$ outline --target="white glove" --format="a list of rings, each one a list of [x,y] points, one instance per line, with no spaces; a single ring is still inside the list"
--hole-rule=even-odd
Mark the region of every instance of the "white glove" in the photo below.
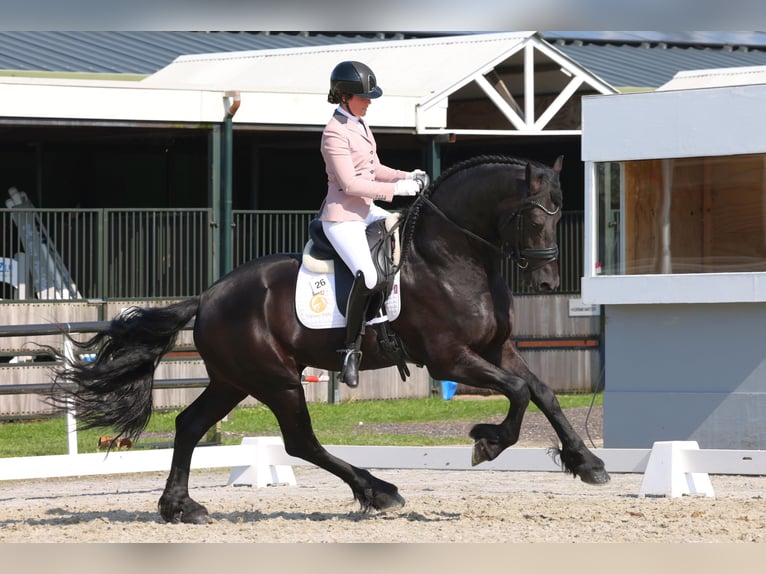
[[[430,179],[428,175],[424,170],[417,169],[406,174],[405,178],[408,180],[413,180],[419,183],[420,191],[422,191],[428,187],[430,183]]]
[[[409,179],[403,179],[395,182],[394,196],[413,196],[421,191],[421,185],[417,181]]]
[[[418,169],[415,170],[410,172],[406,174],[405,178],[408,180],[412,180],[416,178],[418,176],[425,176],[427,175],[425,171]]]

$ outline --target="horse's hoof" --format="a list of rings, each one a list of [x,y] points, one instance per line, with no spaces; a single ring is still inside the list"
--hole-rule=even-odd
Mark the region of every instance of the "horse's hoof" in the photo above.
[[[405,506],[405,499],[397,492],[392,495],[386,494],[379,494],[375,498],[375,502],[371,505],[374,509],[379,511],[396,510]]]
[[[502,451],[502,449],[498,443],[491,442],[484,438],[475,441],[472,452],[471,463],[473,467],[483,462],[494,460]]]
[[[595,485],[602,485],[608,483],[610,480],[610,476],[605,469],[595,469],[579,474],[582,481],[588,484]]]
[[[181,521],[186,524],[209,524],[211,521],[206,511],[204,512],[195,512],[187,514],[182,515]]]
[[[382,511],[401,508],[405,505],[405,500],[399,493],[395,485],[382,481],[378,480],[376,487],[368,487],[354,492],[354,497],[360,504],[362,512],[366,513],[371,510]]]
[[[360,501],[364,510],[373,509],[377,511],[383,511],[400,508],[405,505],[405,500],[399,493],[395,486],[388,492],[381,490],[374,492],[367,491]]]
[[[203,506],[189,499],[189,501],[180,505],[174,504],[170,504],[165,501],[161,501],[159,505],[159,510],[162,517],[166,522],[174,524],[184,523],[189,524],[208,524],[211,522],[209,518],[207,509]]]

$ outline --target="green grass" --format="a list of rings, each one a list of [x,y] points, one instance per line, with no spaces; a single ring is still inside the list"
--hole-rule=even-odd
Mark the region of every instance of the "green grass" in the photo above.
[[[471,440],[466,436],[434,438],[418,434],[404,435],[375,432],[374,423],[424,423],[450,420],[484,422],[498,422],[507,413],[508,401],[503,398],[490,398],[479,400],[443,400],[430,398],[416,399],[365,401],[351,401],[333,405],[313,402],[309,406],[316,435],[323,444],[372,445],[419,445],[468,444]],[[34,421],[0,422],[0,457],[32,456],[67,453],[66,422],[64,416]],[[280,434],[275,417],[265,406],[258,406],[236,408],[221,425],[222,444],[239,444],[243,436],[271,436]],[[145,432],[134,447],[171,446],[174,429],[174,421],[178,411],[154,412]],[[100,436],[112,436],[107,428],[84,431],[78,431],[78,453],[98,452],[97,444]],[[557,395],[562,408],[590,406],[593,396],[581,395]],[[595,404],[603,405],[603,395],[597,395]],[[530,405],[529,411],[537,411],[536,407]]]

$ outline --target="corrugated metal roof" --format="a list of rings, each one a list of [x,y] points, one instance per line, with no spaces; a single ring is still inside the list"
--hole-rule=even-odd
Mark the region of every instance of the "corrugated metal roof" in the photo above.
[[[305,47],[400,39],[406,34],[305,33],[144,31],[138,32],[68,32],[62,31],[40,32],[9,32],[0,32],[0,70],[67,72],[151,74],[163,68],[182,55],[240,51]],[[655,88],[667,83],[678,71],[717,68],[766,65],[766,35],[762,32],[626,32],[550,31],[539,34],[572,59],[612,86]],[[440,34],[409,34],[405,37],[436,36]]]
[[[766,50],[761,49],[735,50],[719,47],[683,47],[667,45],[591,44],[575,42],[553,42],[556,47],[594,74],[616,87],[635,87],[656,88],[670,81],[677,72],[688,70],[766,65]]]
[[[151,74],[167,65],[180,55],[341,44],[400,38],[402,34],[372,35],[351,35],[286,33],[142,31],[138,32],[68,32],[62,31],[28,32],[2,31],[0,35],[0,70],[41,71],[62,72]]]

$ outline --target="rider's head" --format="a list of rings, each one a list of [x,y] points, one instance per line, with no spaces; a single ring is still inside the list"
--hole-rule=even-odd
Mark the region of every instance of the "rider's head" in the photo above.
[[[367,65],[356,61],[345,61],[340,63],[333,69],[330,79],[330,88],[328,96],[328,102],[334,104],[343,104],[350,95],[368,99],[379,98],[382,94],[382,90],[377,84],[375,74]]]

